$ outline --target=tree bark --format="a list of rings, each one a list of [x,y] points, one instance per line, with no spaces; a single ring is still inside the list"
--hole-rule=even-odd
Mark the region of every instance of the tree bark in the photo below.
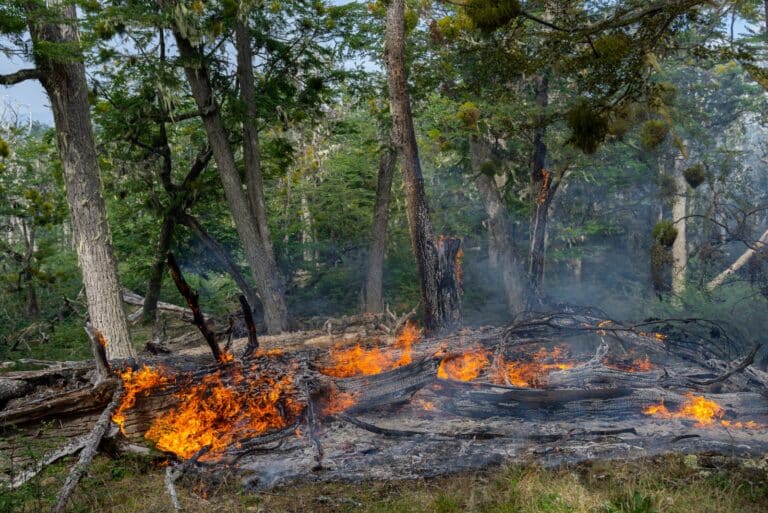
[[[531,293],[530,301],[532,305],[538,303],[541,298],[544,275],[546,247],[546,237],[549,209],[554,193],[552,174],[544,168],[547,155],[547,148],[544,138],[546,134],[546,120],[543,112],[539,116],[538,124],[534,136],[531,177],[531,200],[532,204],[528,277]],[[539,75],[536,79],[536,95],[535,100],[537,107],[543,111],[547,106],[549,98],[548,91],[548,77]]]
[[[677,298],[684,293],[686,285],[687,253],[687,238],[686,234],[687,222],[686,218],[687,208],[687,194],[688,186],[683,174],[683,165],[685,161],[683,155],[679,155],[675,157],[672,171],[676,187],[676,192],[673,200],[672,211],[672,220],[677,230],[677,236],[674,241],[672,248],[672,293]]]
[[[142,310],[142,315],[145,323],[155,320],[157,313],[157,307],[166,266],[165,262],[166,256],[170,249],[174,231],[178,222],[178,213],[173,209],[165,214],[158,241],[155,254],[155,259],[151,270],[143,305]]]
[[[88,304],[89,317],[94,327],[103,333],[108,341],[107,354],[110,359],[134,357],[135,353],[130,340],[125,313],[123,309],[121,291],[104,198],[90,115],[84,65],[81,59],[58,59],[38,47],[42,44],[80,44],[74,5],[59,5],[55,8],[61,12],[61,24],[47,23],[29,25],[35,49],[41,82],[49,97],[54,117],[76,247]],[[39,13],[30,13],[30,19],[39,19]]]
[[[393,123],[392,136],[402,158],[407,212],[412,245],[418,269],[424,312],[424,326],[427,332],[435,333],[456,328],[461,324],[460,284],[455,273],[457,266],[444,264],[454,249],[452,241],[446,246],[437,244],[426,200],[407,83],[405,57],[405,0],[391,0],[387,8],[385,40],[385,58]]]
[[[470,141],[470,155],[475,184],[478,190],[487,215],[496,256],[496,260],[494,264],[500,271],[509,313],[513,316],[525,310],[526,306],[523,266],[517,256],[512,235],[512,227],[513,223],[494,177],[482,172],[482,165],[487,159],[487,153],[482,142],[473,137]]]
[[[258,115],[255,99],[253,60],[250,31],[246,20],[240,17],[236,23],[237,74],[240,88],[240,98],[245,108],[242,121],[243,131],[243,148],[246,182],[249,202],[264,246],[271,253],[273,249],[267,218],[266,206],[263,189],[263,178],[261,164],[259,134],[256,124]],[[239,13],[244,17],[248,13]]]
[[[365,286],[365,301],[364,312],[369,313],[379,313],[384,310],[383,297],[383,280],[384,264],[388,232],[388,216],[392,182],[397,160],[397,156],[391,144],[391,140],[387,138],[380,155],[375,199],[368,256]]]
[[[288,329],[288,317],[283,282],[270,246],[265,245],[255,219],[236,166],[234,155],[219,109],[214,98],[207,66],[200,49],[195,47],[174,27],[174,34],[180,55],[184,61],[184,70],[202,119],[234,221],[239,236],[264,305],[265,322],[268,332],[275,333]]]

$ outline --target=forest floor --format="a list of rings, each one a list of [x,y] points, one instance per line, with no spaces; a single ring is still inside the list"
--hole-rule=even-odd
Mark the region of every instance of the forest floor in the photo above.
[[[465,512],[492,513],[562,512],[629,513],[754,513],[768,511],[768,462],[699,456],[671,456],[630,462],[593,462],[563,469],[544,469],[534,466],[513,466],[448,477],[400,482],[328,483],[291,486],[253,494],[243,493],[236,480],[205,492],[193,483],[178,483],[177,488],[184,512],[204,512],[239,513],[322,512],[456,513]],[[88,477],[84,479],[70,502],[69,512],[131,513],[146,512],[160,513],[173,511],[163,481],[165,469],[148,459],[134,456],[114,459],[99,455]],[[18,513],[48,512],[72,462],[65,462],[53,466],[18,491],[0,493],[0,511]]]

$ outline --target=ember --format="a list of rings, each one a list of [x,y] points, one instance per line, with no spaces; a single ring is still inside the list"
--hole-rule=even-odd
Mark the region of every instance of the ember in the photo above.
[[[476,379],[480,374],[490,363],[487,350],[481,349],[476,349],[457,355],[451,355],[444,358],[441,362],[437,374],[439,378],[446,379],[452,379],[462,381],[470,381]]]
[[[395,351],[377,348],[365,349],[358,344],[352,348],[335,347],[330,350],[330,357],[332,365],[321,369],[322,373],[329,376],[341,378],[362,375],[375,375],[411,363],[412,359],[412,345],[419,339],[419,331],[413,324],[407,323],[396,341],[395,346],[400,353],[398,357]]]
[[[642,358],[638,358],[630,362],[616,361],[611,361],[607,359],[602,360],[603,365],[609,368],[631,373],[640,372],[648,372],[654,369],[654,367],[650,360],[649,356],[647,354]]]
[[[546,348],[542,348],[533,355],[533,361],[512,361],[508,362],[501,356],[495,360],[491,378],[494,383],[522,387],[541,388],[546,382],[546,375],[553,370],[566,370],[573,367],[575,363],[564,360],[562,348],[555,348],[548,352]]]
[[[736,422],[722,419],[725,411],[719,404],[702,396],[698,396],[688,393],[687,399],[676,412],[670,412],[668,408],[664,405],[663,400],[658,404],[649,406],[643,410],[643,414],[664,418],[683,418],[697,421],[696,427],[702,427],[714,425],[716,419],[721,426],[740,429],[762,429],[764,426],[753,421],[741,422]]]

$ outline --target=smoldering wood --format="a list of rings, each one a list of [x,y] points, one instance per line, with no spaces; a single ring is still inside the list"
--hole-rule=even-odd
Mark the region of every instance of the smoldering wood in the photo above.
[[[102,333],[87,322],[85,328],[86,333],[88,336],[90,341],[96,368],[96,381],[104,381],[109,377],[111,370],[106,354],[106,347],[108,342]]]
[[[254,353],[252,359],[233,363],[244,378],[259,376],[261,372],[290,373],[296,386],[294,400],[306,405],[305,412],[282,429],[242,440],[213,460],[195,463],[194,470],[208,476],[230,471],[238,476],[248,488],[259,489],[304,480],[334,480],[354,478],[392,479],[430,476],[526,458],[549,465],[599,458],[637,457],[669,452],[709,451],[750,456],[768,451],[767,429],[738,429],[715,422],[706,428],[684,418],[656,418],[643,414],[643,408],[663,402],[673,412],[694,393],[716,401],[723,409],[723,420],[734,422],[751,420],[768,427],[768,399],[762,395],[768,376],[747,364],[749,353],[724,360],[713,357],[714,351],[701,353],[706,357],[696,362],[691,350],[678,357],[668,340],[658,340],[648,326],[626,326],[588,315],[559,313],[526,318],[509,327],[466,330],[439,338],[427,338],[416,343],[413,363],[373,376],[334,378],[321,373],[329,365],[328,349],[300,344],[282,354]],[[551,371],[534,389],[494,384],[491,364],[472,383],[439,379],[435,373],[444,355],[483,347],[492,357],[501,356],[508,360],[523,360],[542,348],[551,349],[565,345],[576,365],[572,369]],[[215,373],[231,387],[245,386],[235,373],[205,358],[176,355],[146,358],[143,363],[164,366],[177,379],[139,398],[125,421],[128,443],[138,443],[155,418],[179,404],[175,393]],[[1,410],[0,416],[16,418],[15,429],[32,434],[42,420],[54,420],[73,438],[86,434],[101,409],[92,405],[89,413],[56,407],[49,416],[38,407],[21,414],[16,410]],[[334,391],[352,395],[356,403],[342,412],[325,412],[318,401]],[[615,362],[646,355],[653,368],[632,373],[615,366]],[[14,449],[13,441],[0,441],[0,454]],[[707,382],[723,378],[705,386],[691,381]],[[73,422],[79,417],[91,419],[87,422]]]

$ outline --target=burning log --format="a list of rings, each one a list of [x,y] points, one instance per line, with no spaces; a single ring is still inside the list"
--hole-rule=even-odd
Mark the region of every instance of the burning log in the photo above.
[[[223,354],[219,347],[216,335],[209,328],[199,306],[199,294],[191,289],[185,280],[171,252],[167,253],[167,263],[171,276],[179,291],[186,300],[193,314],[193,322],[198,328],[208,344],[214,357],[217,362],[223,362]]]

